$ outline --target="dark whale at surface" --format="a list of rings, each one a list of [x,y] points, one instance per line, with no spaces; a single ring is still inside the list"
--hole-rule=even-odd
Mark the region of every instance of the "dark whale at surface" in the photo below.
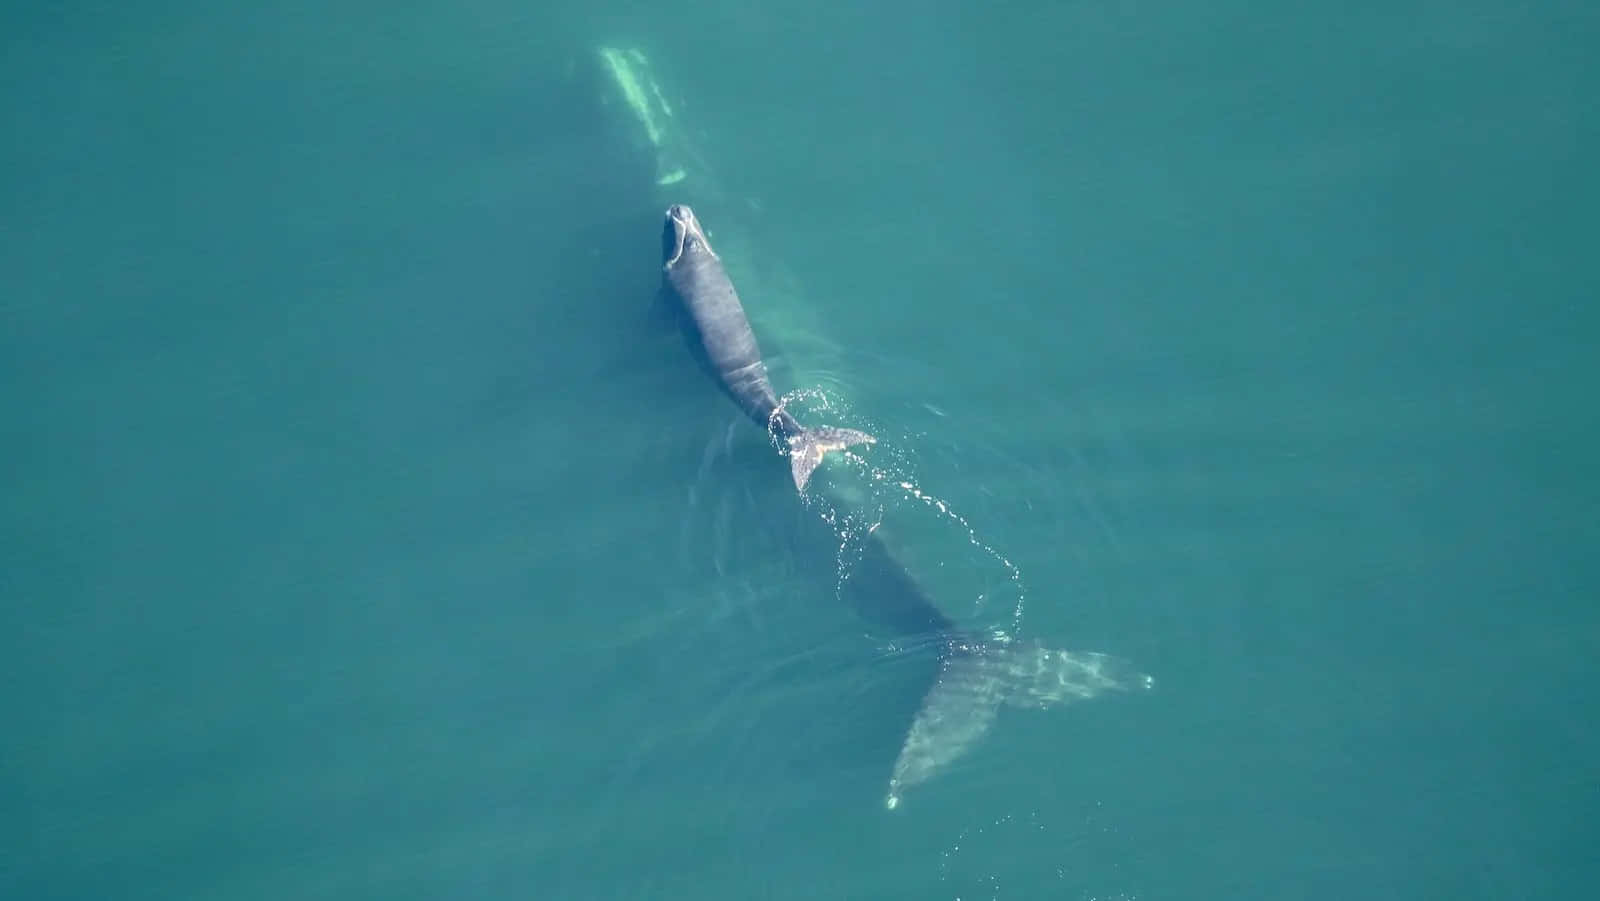
[[[824,426],[804,427],[783,409],[769,379],[760,348],[733,285],[693,211],[687,205],[675,204],[668,209],[663,230],[663,269],[665,285],[684,313],[683,320],[698,358],[741,410],[758,424],[776,435],[787,446],[795,488],[802,492],[826,452],[876,441],[871,435],[855,430]]]

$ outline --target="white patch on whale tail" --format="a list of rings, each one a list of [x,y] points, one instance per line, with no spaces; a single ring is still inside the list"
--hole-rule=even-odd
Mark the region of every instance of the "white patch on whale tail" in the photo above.
[[[804,429],[788,439],[791,467],[796,489],[803,492],[812,474],[822,461],[826,452],[841,450],[857,444],[872,444],[877,440],[871,435],[857,430],[832,427],[814,427]]]
[[[892,772],[885,802],[887,809],[896,809],[906,788],[926,781],[971,749],[993,724],[1002,705],[1042,708],[1090,699],[1109,691],[1147,690],[1153,687],[1153,679],[1117,658],[1095,652],[1071,652],[1046,648],[1035,641],[1016,641],[999,635],[987,642],[953,642],[945,654],[937,680],[924,699],[912,723]]]

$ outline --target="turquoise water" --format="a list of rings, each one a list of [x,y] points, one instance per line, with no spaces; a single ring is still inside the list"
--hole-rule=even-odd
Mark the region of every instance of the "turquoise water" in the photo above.
[[[470,4],[68,5],[5,14],[1,380],[9,463],[1,541],[0,898],[1580,898],[1592,893],[1600,473],[1594,398],[1595,15],[1586,4],[1346,4],[1301,12],[1264,4],[682,4],[636,10]],[[886,812],[884,783],[934,667],[851,601],[826,502],[800,503],[779,457],[652,321],[661,210],[670,199],[694,203],[726,256],[783,390],[881,442],[823,474],[840,505],[885,509],[883,535],[951,618],[1124,658],[1156,678],[1155,690],[1043,711],[1009,710],[973,752]],[[603,41],[647,48],[702,168],[672,197],[582,72]]]

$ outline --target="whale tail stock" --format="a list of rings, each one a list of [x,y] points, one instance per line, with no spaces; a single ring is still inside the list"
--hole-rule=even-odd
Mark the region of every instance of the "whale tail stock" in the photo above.
[[[864,432],[842,428],[821,426],[808,428],[803,427],[788,436],[789,452],[793,477],[797,491],[803,492],[811,476],[827,452],[841,450],[854,445],[875,443],[876,438]]]

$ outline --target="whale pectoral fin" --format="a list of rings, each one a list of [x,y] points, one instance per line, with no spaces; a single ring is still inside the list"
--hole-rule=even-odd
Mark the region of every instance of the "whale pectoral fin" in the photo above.
[[[811,476],[822,461],[826,452],[841,450],[856,444],[870,444],[876,441],[874,437],[861,431],[832,427],[816,427],[804,429],[789,439],[790,456],[792,473],[796,489],[803,492]]]

